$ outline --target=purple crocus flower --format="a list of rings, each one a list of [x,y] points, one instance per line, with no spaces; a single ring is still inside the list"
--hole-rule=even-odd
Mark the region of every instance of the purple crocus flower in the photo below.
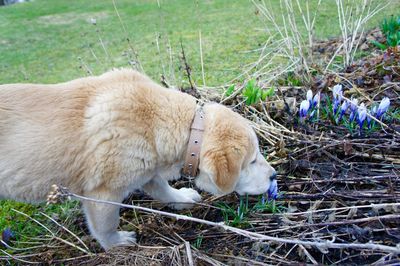
[[[351,98],[350,103],[350,115],[349,119],[351,123],[354,119],[357,111],[358,100],[353,98]]]
[[[268,190],[266,194],[267,194],[267,200],[276,200],[278,197],[278,186],[277,181],[276,179],[272,181]],[[263,194],[261,199],[261,203],[264,205],[266,202],[265,194]]]
[[[334,100],[333,107],[333,112],[335,115],[337,111],[343,97],[342,85],[338,84],[334,86],[332,90]]]
[[[334,86],[332,90],[334,99],[338,99],[341,100],[343,96],[342,87],[342,85],[340,84],[338,84]]]
[[[345,100],[347,101],[343,101],[343,102],[340,109],[340,115],[338,119],[338,122],[340,122],[340,121],[348,108],[349,104],[349,101]]]
[[[271,199],[276,200],[278,196],[278,186],[277,181],[275,178],[271,183],[269,188],[268,191],[268,198]]]
[[[367,114],[367,110],[364,104],[365,103],[361,103],[359,107],[358,108],[358,123],[360,127],[360,129],[361,129],[366,118]]]
[[[315,94],[312,101],[312,107],[315,107],[319,105],[320,99],[320,92],[319,92]]]
[[[10,239],[14,237],[14,234],[12,230],[10,229],[12,228],[8,228],[4,229],[1,236],[1,240],[6,244],[10,244]],[[1,242],[0,244],[2,244]]]
[[[388,97],[384,97],[386,98],[383,98],[376,112],[376,118],[379,119],[381,118],[388,109],[390,105],[390,99]]]
[[[310,102],[307,100],[303,100],[300,105],[300,118],[302,119],[306,117],[309,109],[310,107]]]

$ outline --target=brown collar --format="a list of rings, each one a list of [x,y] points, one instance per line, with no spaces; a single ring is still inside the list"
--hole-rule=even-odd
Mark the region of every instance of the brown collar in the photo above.
[[[204,127],[204,114],[201,107],[197,108],[194,117],[191,127],[191,130],[186,154],[185,161],[183,169],[183,174],[188,177],[196,177],[198,173],[198,169],[200,158],[200,154],[203,137]]]

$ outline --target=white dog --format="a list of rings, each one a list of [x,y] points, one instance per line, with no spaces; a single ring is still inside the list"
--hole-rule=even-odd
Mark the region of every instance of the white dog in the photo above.
[[[181,92],[161,87],[145,76],[135,71],[123,69],[109,72],[97,77],[89,77],[53,85],[14,84],[0,85],[0,197],[29,202],[37,202],[45,200],[52,184],[64,185],[75,193],[99,199],[121,202],[134,189],[142,189],[156,199],[166,203],[174,203],[177,209],[185,207],[182,203],[193,203],[202,199],[195,190],[187,188],[175,189],[168,184],[168,180],[179,178],[187,153],[193,120],[198,109],[195,98]],[[266,161],[259,150],[256,135],[244,118],[220,104],[207,104],[203,107],[204,119],[201,133],[202,141],[198,156],[199,173],[195,181],[197,187],[216,195],[222,195],[235,191],[241,194],[260,194],[267,191],[276,175],[274,170]],[[115,206],[83,201],[83,207],[91,233],[105,249],[135,241],[133,232],[116,231],[119,223],[119,208]]]

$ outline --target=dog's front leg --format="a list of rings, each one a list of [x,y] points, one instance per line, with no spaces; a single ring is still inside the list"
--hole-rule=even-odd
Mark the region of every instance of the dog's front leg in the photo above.
[[[192,207],[194,203],[200,201],[201,197],[199,193],[195,190],[190,188],[186,188],[176,189],[170,186],[166,180],[159,177],[155,177],[150,181],[143,187],[144,191],[150,195],[151,197],[164,203],[170,203],[171,207],[178,210]]]
[[[117,231],[119,223],[119,206],[108,204],[97,203],[89,201],[83,201],[83,207],[91,234],[96,238],[104,249],[108,249],[115,246],[131,244],[136,242],[135,233],[133,232],[121,231]],[[102,200],[106,200],[118,202],[122,202],[121,193],[117,192],[107,195],[103,192],[99,193],[92,192],[85,195],[94,198],[101,198]]]

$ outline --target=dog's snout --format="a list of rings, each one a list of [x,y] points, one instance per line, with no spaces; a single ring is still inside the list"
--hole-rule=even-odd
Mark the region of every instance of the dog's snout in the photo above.
[[[270,177],[270,181],[276,180],[277,176],[277,173],[274,171],[272,175]]]

